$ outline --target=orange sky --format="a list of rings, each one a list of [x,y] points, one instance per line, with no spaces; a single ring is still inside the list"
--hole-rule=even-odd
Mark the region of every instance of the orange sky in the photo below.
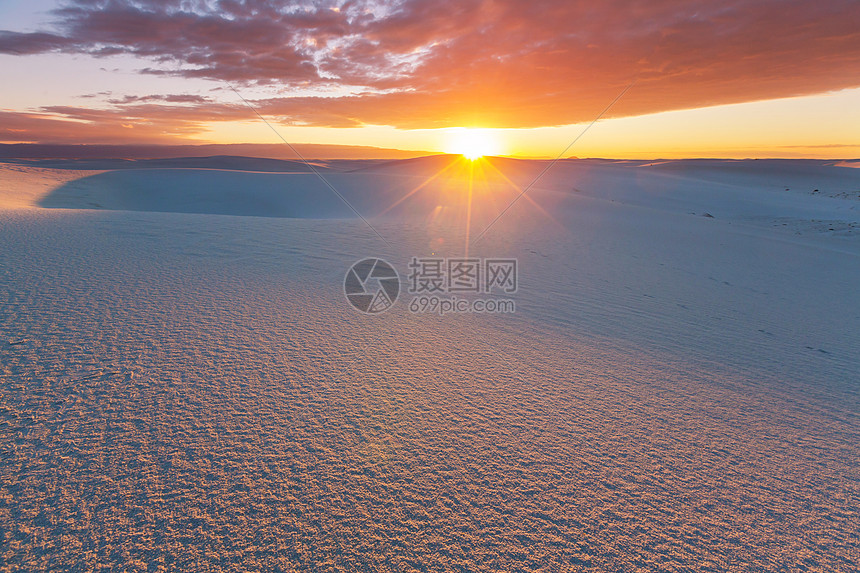
[[[634,85],[569,152],[579,156],[763,156],[855,157],[860,155],[860,59],[860,12],[855,1],[741,1],[621,0],[604,2],[491,0],[337,1],[309,3],[301,9],[270,1],[116,0],[107,4],[85,0],[12,0],[0,10],[0,61],[7,79],[0,117],[0,141],[85,143],[274,142],[278,139],[232,91],[234,87],[291,142],[361,145],[440,151],[450,146],[451,127],[489,127],[501,154],[556,156],[629,85]]]

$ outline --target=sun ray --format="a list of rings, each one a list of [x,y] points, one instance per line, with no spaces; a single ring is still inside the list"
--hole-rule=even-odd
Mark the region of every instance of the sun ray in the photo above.
[[[556,219],[545,209],[539,204],[526,194],[523,197],[542,214],[559,227],[568,233],[570,231]],[[507,183],[509,184],[511,188],[517,192],[518,192],[522,189],[494,165],[492,163],[489,159],[487,159],[481,163],[485,163]]]
[[[438,171],[430,177],[426,179],[420,184],[380,212],[377,216],[383,215],[425,187],[450,169],[457,163],[457,159],[454,158],[443,168]]]
[[[467,196],[466,217],[465,240],[464,257],[468,257],[469,246],[470,242],[470,234],[474,183],[474,170],[475,166],[473,160],[469,165],[468,192]]]

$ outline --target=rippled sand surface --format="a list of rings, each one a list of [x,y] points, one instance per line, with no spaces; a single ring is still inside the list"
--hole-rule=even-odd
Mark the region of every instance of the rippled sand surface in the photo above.
[[[470,251],[470,255],[516,257],[520,267],[516,314],[415,315],[403,300],[382,316],[364,316],[347,305],[341,288],[347,268],[361,257],[382,256],[404,273],[411,256],[461,256],[465,242],[462,196],[449,197],[461,184],[441,176],[390,211],[386,209],[439,168],[412,161],[331,177],[378,217],[371,221],[388,245],[358,219],[321,219],[303,199],[278,203],[285,211],[258,218],[183,209],[131,209],[127,186],[113,195],[102,173],[5,167],[3,186],[21,189],[0,213],[0,570],[259,571],[853,571],[860,559],[860,288],[860,243],[856,233],[860,170],[816,164],[758,166],[743,162],[562,165]],[[475,186],[472,237],[515,192],[495,180]],[[532,175],[528,162],[502,166],[516,184]],[[222,207],[243,198],[224,187]],[[118,204],[80,205],[96,196]]]

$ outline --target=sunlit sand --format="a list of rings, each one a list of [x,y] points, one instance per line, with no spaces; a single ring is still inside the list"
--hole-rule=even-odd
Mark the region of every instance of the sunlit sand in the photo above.
[[[860,427],[857,384],[860,367],[860,170],[830,161],[560,161],[501,218],[495,219],[546,166],[543,161],[441,156],[388,162],[314,162],[319,172],[364,218],[363,222],[303,164],[237,158],[129,165],[87,163],[87,171],[53,168],[51,162],[0,163],[0,570],[357,571],[668,571],[783,570],[848,571],[856,568],[860,519]],[[517,258],[520,272],[516,314],[415,315],[400,302],[379,317],[349,309],[342,290],[346,269],[362,257],[382,257],[402,269],[413,256],[461,256]]]

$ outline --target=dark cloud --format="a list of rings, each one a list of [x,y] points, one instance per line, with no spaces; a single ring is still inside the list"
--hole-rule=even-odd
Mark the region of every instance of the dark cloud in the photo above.
[[[0,32],[0,53],[25,54],[59,51],[97,55],[129,54],[153,61],[144,72],[210,79],[239,85],[272,84],[295,88],[345,86],[356,94],[342,97],[282,98],[257,102],[264,111],[286,122],[335,126],[385,124],[408,128],[468,125],[531,127],[589,121],[634,78],[637,86],[611,111],[618,116],[817,93],[860,85],[860,14],[856,0],[616,0],[612,1],[426,0],[285,3],[268,0],[73,0],[59,10],[56,34]],[[210,102],[186,100],[191,104],[217,112]],[[145,100],[132,98],[117,105],[135,105]]]
[[[0,53],[4,54],[19,55],[27,55],[60,50],[69,47],[70,43],[67,38],[53,34],[39,32],[33,33],[22,33],[11,31],[0,30]]]

